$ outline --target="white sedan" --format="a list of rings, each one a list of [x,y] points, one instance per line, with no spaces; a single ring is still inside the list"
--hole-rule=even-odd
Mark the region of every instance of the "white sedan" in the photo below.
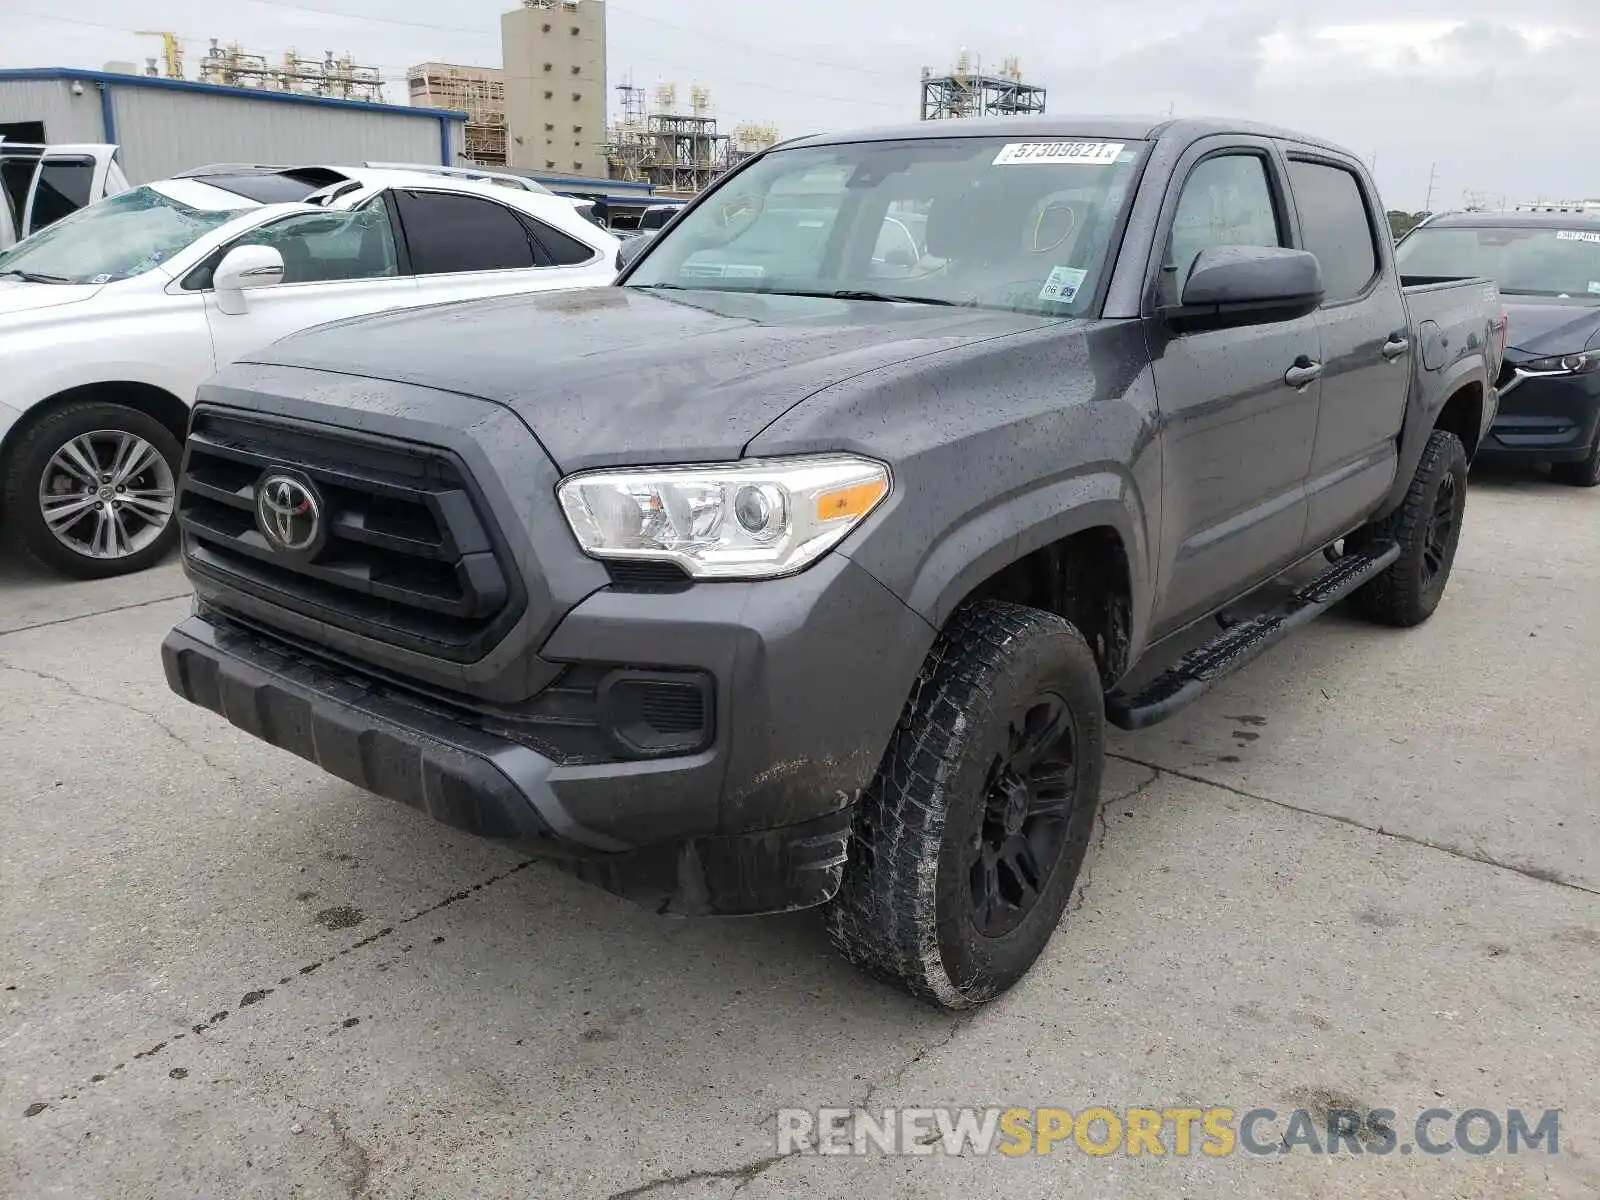
[[[616,275],[620,242],[566,199],[508,177],[497,181],[476,173],[404,168],[212,167],[126,191],[65,218],[0,255],[0,514],[14,540],[41,562],[78,577],[96,578],[142,570],[166,553],[176,536],[175,486],[189,411],[199,384],[220,368],[291,333],[326,322],[391,309],[498,295],[605,285]]]

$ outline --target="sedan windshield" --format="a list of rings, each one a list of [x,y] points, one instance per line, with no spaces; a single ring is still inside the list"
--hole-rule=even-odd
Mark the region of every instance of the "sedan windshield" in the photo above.
[[[196,184],[184,189],[184,180],[161,187],[147,186],[128,191],[80,210],[28,238],[0,256],[0,277],[9,273],[33,282],[104,284],[136,276],[163,263],[205,234],[257,205],[250,200]]]
[[[1059,316],[1082,315],[1093,302],[1112,238],[1147,143],[1059,138],[1020,143],[995,136],[867,142],[772,151],[672,222],[626,281],[625,286],[791,294],[1001,308]]]
[[[1564,229],[1552,226],[1456,227],[1421,227],[1402,241],[1396,253],[1401,274],[1416,277],[1492,277],[1505,295],[1551,296],[1600,302],[1600,224],[1586,229]]]

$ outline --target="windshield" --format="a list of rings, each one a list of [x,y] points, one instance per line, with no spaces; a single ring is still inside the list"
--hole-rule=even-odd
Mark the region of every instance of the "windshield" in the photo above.
[[[0,276],[10,271],[35,282],[104,284],[136,276],[171,258],[204,234],[258,205],[242,197],[233,197],[209,188],[195,187],[188,203],[152,186],[142,186],[77,211],[0,255]]]
[[[1402,275],[1432,277],[1460,277],[1483,276],[1495,279],[1504,294],[1580,298],[1600,303],[1600,226],[1584,229],[1564,229],[1552,226],[1522,227],[1422,227],[1403,240],[1396,253]]]
[[[673,222],[623,286],[856,296],[1013,309],[1062,317],[1087,312],[1107,262],[1106,252],[1146,144],[1059,138],[1027,143],[987,137],[912,139],[781,150],[766,155]]]

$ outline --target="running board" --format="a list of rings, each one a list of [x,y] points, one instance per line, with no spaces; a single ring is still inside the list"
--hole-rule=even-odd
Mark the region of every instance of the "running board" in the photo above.
[[[1394,542],[1382,542],[1346,556],[1294,592],[1279,608],[1230,626],[1220,636],[1186,655],[1178,664],[1146,685],[1137,696],[1116,692],[1107,697],[1107,716],[1111,723],[1125,730],[1143,729],[1167,719],[1208,691],[1214,684],[1238,670],[1294,630],[1304,626],[1381,573],[1400,557],[1400,547]]]

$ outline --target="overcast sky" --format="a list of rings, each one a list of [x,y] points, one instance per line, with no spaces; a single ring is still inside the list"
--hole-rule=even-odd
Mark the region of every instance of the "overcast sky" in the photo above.
[[[1516,200],[1600,195],[1600,0],[1119,0],[1105,4],[1051,0],[788,0],[608,0],[610,82],[709,87],[715,112],[728,122],[773,122],[784,136],[916,118],[922,66],[947,69],[963,45],[994,69],[1006,54],[1020,57],[1025,79],[1049,88],[1048,111],[1175,113],[1264,119],[1333,139],[1373,162],[1387,204],[1409,210],[1423,207],[1435,163],[1434,208],[1460,206],[1471,191]],[[159,53],[158,39],[135,37],[134,29],[169,29],[184,37],[191,78],[210,37],[274,57],[291,46],[307,56],[348,52],[392,77],[387,98],[404,103],[404,67],[428,59],[499,66],[498,15],[507,0],[127,0],[0,0],[0,66],[100,66]]]

